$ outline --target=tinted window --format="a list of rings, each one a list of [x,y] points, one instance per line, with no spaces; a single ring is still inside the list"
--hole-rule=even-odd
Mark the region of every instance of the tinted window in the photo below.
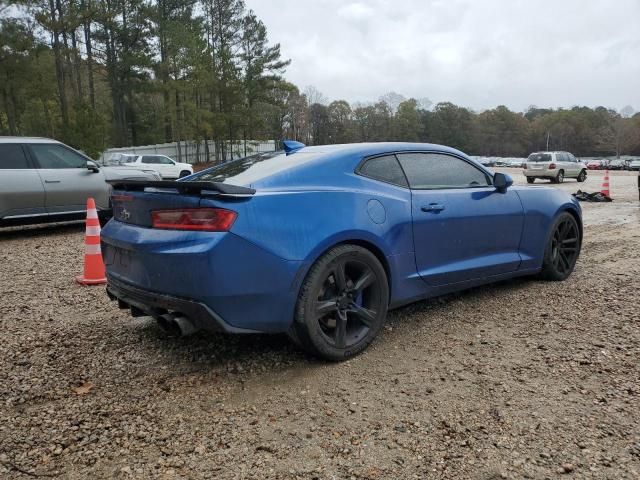
[[[562,153],[556,153],[556,157],[557,161],[562,162],[567,162],[568,160],[567,156],[566,154],[561,152]]]
[[[577,161],[574,155],[569,153],[568,155],[569,159],[570,162],[574,163],[578,162]]]
[[[82,168],[87,168],[87,159],[81,155],[64,146],[56,144],[32,144],[30,147],[41,169],[47,169]]]
[[[410,153],[408,154],[398,154],[398,158],[409,182],[411,188],[419,189],[442,188],[459,188],[485,186],[490,185],[489,176],[476,167],[461,159],[449,155],[437,154]]]
[[[380,157],[372,158],[366,161],[360,169],[360,173],[364,176],[374,179],[402,186],[408,186],[403,172],[394,154]]]
[[[0,144],[0,169],[26,169],[30,168],[21,145],[17,144]]]
[[[545,153],[534,153],[529,155],[528,160],[530,162],[551,162],[552,158],[551,154]]]
[[[142,163],[149,164],[161,164],[172,165],[173,163],[171,160],[165,157],[161,156],[142,156]]]

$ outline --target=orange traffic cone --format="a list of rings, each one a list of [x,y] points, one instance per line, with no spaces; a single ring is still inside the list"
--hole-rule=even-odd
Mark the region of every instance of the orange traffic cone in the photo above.
[[[605,169],[605,174],[601,189],[601,193],[606,196],[610,198],[609,181],[609,171]]]
[[[84,285],[94,285],[106,283],[105,268],[101,254],[100,239],[100,226],[94,199],[89,197],[87,200],[87,212],[85,242],[84,269],[84,274],[76,277],[77,282]]]

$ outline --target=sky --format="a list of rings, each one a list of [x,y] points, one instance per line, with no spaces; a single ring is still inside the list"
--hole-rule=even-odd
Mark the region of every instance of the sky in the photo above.
[[[628,105],[640,111],[640,0],[290,0],[245,0],[248,8],[253,9],[266,26],[272,43],[280,43],[283,56],[292,60],[285,77],[303,90],[311,84],[331,100],[344,99],[350,102],[372,102],[391,90],[408,97],[431,99],[433,103],[448,101],[477,110],[503,105],[517,111],[525,111],[531,104],[539,107],[604,106],[618,110]]]

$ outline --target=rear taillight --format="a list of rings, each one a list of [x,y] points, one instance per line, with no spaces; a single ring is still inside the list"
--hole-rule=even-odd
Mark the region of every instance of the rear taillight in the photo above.
[[[549,170],[552,170],[556,168],[556,164],[554,163],[550,163],[548,167]]]
[[[152,224],[153,228],[163,229],[219,232],[228,231],[231,227],[237,217],[237,213],[230,210],[218,208],[196,208],[192,209],[184,209],[162,210],[152,211]]]

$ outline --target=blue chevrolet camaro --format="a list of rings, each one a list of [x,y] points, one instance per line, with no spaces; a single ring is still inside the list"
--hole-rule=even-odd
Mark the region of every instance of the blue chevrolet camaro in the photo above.
[[[285,151],[259,154],[213,167],[179,181],[113,181],[113,218],[102,231],[103,254],[107,270],[109,296],[136,316],[151,315],[165,328],[183,332],[201,329],[234,333],[287,332],[294,342],[313,354],[332,360],[346,359],[364,350],[382,329],[388,309],[426,298],[518,276],[535,275],[552,280],[565,280],[573,271],[582,243],[581,209],[576,200],[563,191],[548,187],[514,187],[508,175],[492,172],[459,151],[436,144],[376,143],[306,147],[296,142],[285,142]]]

